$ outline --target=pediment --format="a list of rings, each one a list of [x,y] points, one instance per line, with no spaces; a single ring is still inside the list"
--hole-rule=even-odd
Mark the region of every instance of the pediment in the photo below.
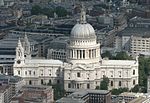
[[[77,66],[72,69],[74,70],[85,70],[85,68],[80,66]]]

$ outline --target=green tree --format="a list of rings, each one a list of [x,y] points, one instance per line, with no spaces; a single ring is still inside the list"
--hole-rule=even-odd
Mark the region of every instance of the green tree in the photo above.
[[[131,60],[133,58],[129,56],[128,55],[127,53],[122,51],[122,52],[117,53],[116,57],[114,58],[117,60]]]
[[[108,51],[104,52],[102,55],[101,53],[102,58],[109,57],[107,58],[111,59],[113,58],[112,54]]]
[[[120,93],[118,89],[112,89],[111,92],[112,95],[119,95]]]
[[[54,99],[56,100],[62,98],[64,96],[65,90],[62,88],[64,87],[58,84],[55,85],[52,85],[52,86],[54,90]]]
[[[68,15],[66,14],[68,14],[66,9],[60,6],[56,7],[54,11],[55,11],[59,18],[60,17],[64,17]]]
[[[39,15],[42,11],[41,7],[37,5],[34,5],[31,10],[31,14],[34,15]]]
[[[54,11],[53,9],[49,8],[44,8],[40,11],[42,11],[41,14],[47,15],[49,17],[53,17]]]
[[[108,90],[109,81],[108,77],[104,76],[103,75],[103,79],[100,84],[100,90]]]
[[[139,82],[140,90],[138,91],[142,92],[146,92],[147,84],[147,78],[150,72],[150,58],[145,58],[141,56],[139,58]]]
[[[130,90],[127,88],[119,88],[117,89],[112,89],[111,91],[112,95],[118,95],[124,92],[128,92]]]
[[[50,82],[46,85],[51,86],[52,86],[52,87],[54,91],[54,100],[57,100],[63,97],[65,93],[65,91],[62,85],[58,84],[51,84],[51,82]]]
[[[131,90],[131,91],[136,93],[139,92],[139,85],[135,85]]]

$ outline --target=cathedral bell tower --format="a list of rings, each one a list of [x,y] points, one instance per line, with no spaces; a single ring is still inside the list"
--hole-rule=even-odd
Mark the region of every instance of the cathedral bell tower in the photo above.
[[[80,63],[85,63],[83,64],[91,63],[95,63],[100,61],[101,60],[100,51],[100,45],[97,41],[94,28],[88,23],[87,24],[86,17],[86,13],[84,8],[83,5],[81,11],[80,15],[80,19],[79,23],[76,24],[71,31],[71,35],[69,40],[70,40],[68,45],[67,48],[67,60],[68,62],[73,64]]]
[[[25,36],[23,40],[22,45],[24,49],[24,57],[27,59],[31,59],[31,52],[30,47],[30,43],[26,34],[25,35]]]
[[[16,53],[15,64],[22,65],[20,64],[24,64],[24,59],[25,61],[24,54],[24,50],[21,43],[20,38],[19,38],[17,47],[16,48]]]

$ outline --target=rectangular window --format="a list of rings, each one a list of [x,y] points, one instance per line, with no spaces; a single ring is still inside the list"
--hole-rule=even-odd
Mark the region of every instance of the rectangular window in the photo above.
[[[78,71],[77,76],[78,77],[80,77],[80,73]]]
[[[29,81],[29,85],[32,85],[32,81],[30,79]]]
[[[18,75],[20,75],[20,70],[18,70]]]
[[[71,88],[71,84],[69,82],[68,84],[68,88]]]
[[[27,75],[27,71],[25,71],[25,75]]]
[[[88,82],[87,86],[87,89],[90,89],[90,84]]]
[[[41,79],[41,84],[44,84],[43,79]]]
[[[35,76],[35,71],[33,73]]]
[[[79,89],[79,84],[77,84],[77,89]]]
[[[133,80],[133,85],[135,85],[135,80]]]
[[[135,75],[135,70],[133,70],[133,75]]]
[[[111,86],[113,86],[113,81],[111,81]]]
[[[29,75],[31,75],[31,71],[29,71]]]
[[[121,86],[121,81],[119,81],[119,86]]]

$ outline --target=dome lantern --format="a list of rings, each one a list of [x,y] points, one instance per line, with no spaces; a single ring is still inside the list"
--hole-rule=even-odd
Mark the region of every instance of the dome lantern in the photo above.
[[[86,22],[86,14],[84,6],[82,5],[80,17],[80,24],[85,24]]]

